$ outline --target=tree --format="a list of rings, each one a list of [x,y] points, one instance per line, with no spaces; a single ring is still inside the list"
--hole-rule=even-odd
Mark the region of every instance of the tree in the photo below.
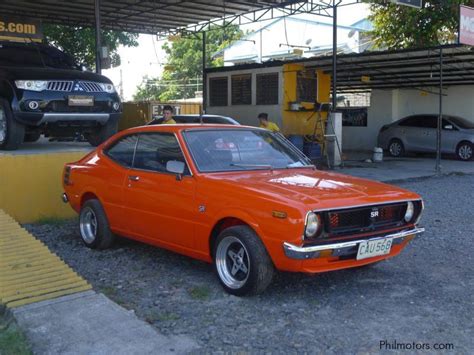
[[[134,100],[154,100],[167,101],[175,99],[194,97],[194,94],[198,87],[202,77],[202,34],[200,33],[194,36],[182,37],[170,43],[165,43],[162,48],[166,51],[167,57],[167,62],[161,78],[147,79],[137,88],[137,92],[134,96]],[[229,25],[223,28],[221,27],[215,27],[206,32],[206,67],[214,67],[223,65],[223,59],[211,57],[217,52],[243,36],[243,32],[235,25]]]
[[[371,33],[374,39],[374,43],[376,47],[381,48],[387,47],[393,49],[436,46],[440,44],[453,43],[456,39],[458,29],[459,17],[459,5],[464,4],[470,6],[474,6],[474,0],[425,0],[421,9],[398,5],[379,1],[377,4],[372,4],[370,8],[372,13],[369,17],[375,27]]]
[[[76,27],[48,24],[44,24],[44,30],[45,37],[47,42],[61,49],[75,58],[80,63],[84,64],[90,68],[95,68],[95,29],[88,27]],[[107,30],[102,30],[102,45],[108,47],[112,66],[116,66],[120,65],[120,57],[117,51],[119,45],[130,46],[138,46],[137,38],[139,34]]]

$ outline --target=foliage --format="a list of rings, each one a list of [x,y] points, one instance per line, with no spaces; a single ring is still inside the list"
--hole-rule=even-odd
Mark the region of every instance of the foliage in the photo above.
[[[95,68],[95,29],[90,27],[74,27],[61,25],[45,24],[43,29],[45,36],[47,42],[61,49],[76,58],[77,62],[85,65],[90,68]],[[117,51],[119,45],[128,46],[138,46],[137,38],[139,34],[107,30],[102,30],[102,46],[107,46],[109,49],[109,54],[112,66],[116,66],[120,65],[120,57]]]
[[[187,98],[194,97],[194,93],[197,89],[197,82],[201,83],[202,73],[202,33],[188,37],[182,37],[172,42],[163,44],[163,48],[167,55],[167,64],[165,67],[161,78],[144,78],[143,84],[137,88],[137,92],[134,97],[135,100],[153,100],[168,101],[174,99]],[[224,28],[219,27],[215,27],[206,32],[206,67],[214,67],[223,65],[223,58],[211,58],[214,54],[243,36],[243,32],[235,25],[229,25]]]
[[[0,309],[0,354],[7,354],[28,355],[32,353],[29,345],[25,336],[14,320],[12,316],[6,314]]]
[[[440,44],[453,43],[456,39],[458,29],[459,17],[459,5],[464,4],[470,6],[474,6],[474,0],[424,0],[422,9],[388,3],[385,1],[378,1],[370,6],[371,14],[368,19],[373,22],[374,29],[371,33],[374,39],[375,46],[379,48],[388,48],[393,49],[436,46]]]

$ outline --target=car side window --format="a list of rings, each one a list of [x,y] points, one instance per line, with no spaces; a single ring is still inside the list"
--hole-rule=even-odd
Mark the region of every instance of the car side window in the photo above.
[[[424,117],[423,118],[423,127],[426,128],[432,128],[436,129],[437,127],[437,117],[435,116],[426,116]]]
[[[186,167],[183,175],[190,175],[185,159],[178,142],[174,134],[168,133],[144,133],[139,135],[133,166],[133,168],[158,172],[167,172],[166,167],[168,161],[179,161],[184,163]]]
[[[105,154],[118,163],[126,167],[131,167],[132,165],[135,147],[138,139],[137,135],[130,135],[121,138],[115,142],[112,146],[105,150]]]
[[[418,116],[412,116],[408,117],[399,123],[399,126],[414,127],[419,127],[421,126],[419,118],[421,118]]]

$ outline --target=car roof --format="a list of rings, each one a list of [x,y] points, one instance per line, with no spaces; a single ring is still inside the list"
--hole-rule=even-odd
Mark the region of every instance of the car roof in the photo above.
[[[176,132],[192,130],[201,130],[212,129],[227,130],[231,129],[236,130],[248,129],[257,130],[263,130],[265,129],[253,126],[249,126],[228,124],[203,124],[195,123],[189,124],[181,124],[177,123],[168,125],[167,124],[155,125],[147,125],[136,127],[130,128],[121,132],[133,133],[132,132],[140,133],[143,132]]]

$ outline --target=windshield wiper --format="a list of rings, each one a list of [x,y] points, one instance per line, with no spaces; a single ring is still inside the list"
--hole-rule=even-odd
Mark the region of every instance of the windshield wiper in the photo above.
[[[231,163],[230,166],[240,167],[245,168],[255,168],[264,169],[268,169],[272,170],[272,165],[266,164],[239,164]]]

